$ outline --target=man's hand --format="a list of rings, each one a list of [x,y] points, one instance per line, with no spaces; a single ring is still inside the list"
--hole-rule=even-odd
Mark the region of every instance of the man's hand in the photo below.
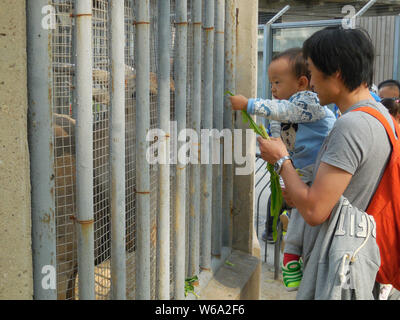
[[[289,154],[286,147],[280,138],[270,138],[270,140],[264,139],[262,137],[258,137],[257,139],[259,143],[259,146],[262,159],[266,161],[271,164],[273,164],[283,157],[288,155]]]
[[[234,110],[247,110],[248,100],[247,98],[241,95],[234,95],[236,96],[231,96],[230,99],[233,111]]]

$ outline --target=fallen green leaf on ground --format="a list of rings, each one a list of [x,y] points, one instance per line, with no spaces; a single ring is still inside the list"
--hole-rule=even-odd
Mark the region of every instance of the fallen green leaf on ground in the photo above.
[[[199,297],[199,295],[194,291],[194,287],[195,285],[198,281],[198,277],[196,275],[190,278],[186,278],[185,281],[185,297],[190,293],[194,294],[198,299]]]
[[[226,265],[234,267],[233,266],[235,265],[228,260],[226,260],[225,263]]]

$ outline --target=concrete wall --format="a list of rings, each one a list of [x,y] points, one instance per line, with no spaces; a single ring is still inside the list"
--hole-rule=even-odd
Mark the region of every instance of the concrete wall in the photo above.
[[[25,1],[2,0],[0,14],[0,46],[1,50],[0,61],[0,194],[0,244],[1,248],[0,261],[0,299],[32,299],[33,290],[32,277],[30,194],[29,157],[27,134],[27,104],[26,27]]]
[[[257,35],[258,13],[258,1],[239,0],[237,3],[238,10],[237,23],[237,61],[236,84],[236,93],[241,94],[247,97],[256,97],[257,93]],[[254,195],[254,169],[256,148],[255,135],[253,135],[247,146],[244,131],[243,136],[242,150],[250,155],[251,174],[247,175],[239,175],[234,172],[233,211],[233,248],[247,253],[252,255],[253,249],[253,240]],[[237,112],[235,119],[235,128],[248,129],[248,124],[243,124],[240,112]]]

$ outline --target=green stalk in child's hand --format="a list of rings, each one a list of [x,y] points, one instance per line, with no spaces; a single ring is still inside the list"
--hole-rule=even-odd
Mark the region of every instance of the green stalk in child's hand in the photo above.
[[[277,239],[277,224],[279,216],[283,201],[282,192],[279,181],[279,175],[275,171],[273,165],[267,162],[267,169],[270,175],[270,182],[271,200],[270,213],[273,218],[273,240],[276,241]],[[250,128],[257,134],[263,138],[269,140],[270,138],[265,128],[262,124],[258,125],[255,122],[247,112],[246,110],[242,110],[242,118],[244,123],[248,123]],[[229,95],[234,96],[229,90],[224,93]]]

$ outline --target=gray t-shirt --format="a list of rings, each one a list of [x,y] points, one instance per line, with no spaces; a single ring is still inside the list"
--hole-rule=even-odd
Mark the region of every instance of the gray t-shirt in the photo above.
[[[394,128],[391,116],[383,105],[372,100],[365,100],[358,103],[348,109],[335,123],[331,131],[324,141],[316,160],[313,175],[314,180],[321,162],[340,168],[352,174],[352,179],[342,195],[349,200],[351,205],[365,212],[371,199],[379,184],[391,153],[391,144],[384,127],[377,119],[370,115],[360,111],[350,112],[355,109],[364,106],[373,107],[382,113],[388,121],[390,125]],[[313,270],[309,272],[305,269],[314,267],[319,261],[311,261],[308,267],[310,255],[318,257],[319,253],[314,251],[319,250],[318,243],[322,243],[327,235],[323,234],[329,223],[325,222],[324,224],[313,227],[306,225],[304,235],[303,253],[305,274],[312,274]],[[297,299],[310,298],[308,285],[303,280],[297,296]]]
[[[363,211],[365,211],[380,181],[391,152],[391,148],[390,141],[383,126],[377,119],[370,115],[360,111],[350,112],[350,111],[362,106],[369,106],[379,110],[388,120],[393,128],[393,123],[387,110],[383,105],[372,100],[365,100],[358,103],[348,109],[335,123],[331,131],[324,141],[318,154],[314,168],[313,179],[314,180],[321,162],[324,162],[333,166],[338,167],[352,174],[353,176],[348,186],[342,195],[347,198],[352,205]],[[303,252],[304,266],[306,267],[309,258],[315,243],[321,225],[312,227],[307,224],[305,228],[303,243]]]
[[[314,173],[314,178],[321,162],[340,168],[352,174],[353,176],[348,186],[344,192],[343,196],[347,198],[353,206],[365,211],[380,181],[391,153],[391,144],[384,127],[377,119],[370,115],[360,111],[351,112],[351,110],[364,106],[373,107],[383,114],[394,129],[392,119],[387,109],[381,104],[371,100],[364,100],[349,108],[336,122],[334,126],[324,142],[317,157]]]

